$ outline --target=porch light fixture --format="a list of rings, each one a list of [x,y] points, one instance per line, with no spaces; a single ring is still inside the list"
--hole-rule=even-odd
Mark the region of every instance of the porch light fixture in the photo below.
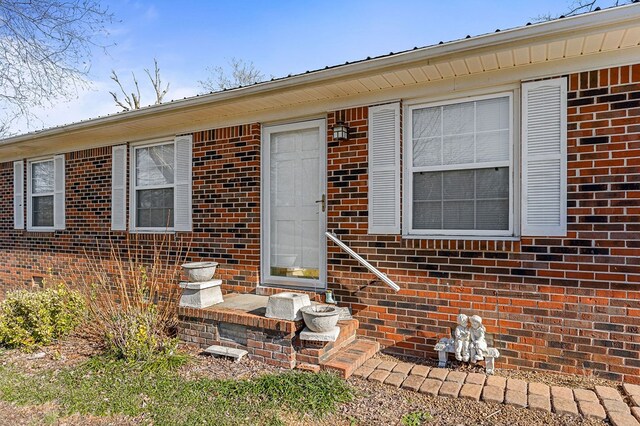
[[[332,129],[333,133],[333,139],[337,141],[346,140],[348,139],[348,128],[345,123],[344,123],[340,121],[334,125]]]

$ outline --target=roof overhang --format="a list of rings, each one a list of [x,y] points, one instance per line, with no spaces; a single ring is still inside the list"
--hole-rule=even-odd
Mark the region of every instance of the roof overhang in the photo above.
[[[640,56],[640,4],[632,4],[606,10],[540,23],[367,60],[240,88],[194,97],[13,137],[0,141],[0,162],[22,158],[159,137],[249,122],[266,122],[323,113],[330,110],[427,94],[435,88],[452,91],[468,87],[497,84],[626,64],[637,63]]]

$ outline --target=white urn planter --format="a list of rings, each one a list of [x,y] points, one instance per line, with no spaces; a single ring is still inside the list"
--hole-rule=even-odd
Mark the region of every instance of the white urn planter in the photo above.
[[[318,333],[325,333],[335,329],[338,321],[339,320],[340,310],[334,306],[322,305],[311,305],[309,306],[305,306],[300,309],[301,310],[305,325],[312,331]]]
[[[192,283],[201,282],[205,282],[210,281],[213,277],[215,273],[218,263],[216,262],[193,262],[189,263],[186,263],[182,265],[183,270],[187,273],[188,281]]]
[[[182,267],[185,271],[189,280],[179,284],[182,289],[180,301],[180,306],[195,308],[205,308],[223,302],[223,298],[221,288],[222,281],[218,279],[213,279],[218,262],[192,262],[183,264]]]

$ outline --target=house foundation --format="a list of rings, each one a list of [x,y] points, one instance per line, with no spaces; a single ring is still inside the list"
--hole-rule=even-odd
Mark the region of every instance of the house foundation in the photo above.
[[[333,370],[345,377],[349,376],[368,359],[378,351],[379,345],[373,341],[355,338],[359,322],[353,319],[339,321],[337,334],[334,341],[308,340],[301,336],[305,327],[302,320],[292,321],[265,317],[268,297],[251,294],[228,294],[222,303],[203,309],[184,307],[179,308],[178,336],[181,340],[198,346],[204,349],[213,345],[246,350],[249,358],[286,369],[301,367],[308,369],[322,369]]]

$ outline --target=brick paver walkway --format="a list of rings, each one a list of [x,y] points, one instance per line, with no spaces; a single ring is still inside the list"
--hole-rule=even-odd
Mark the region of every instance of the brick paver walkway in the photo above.
[[[566,415],[582,416],[586,418],[608,419],[613,426],[640,426],[640,385],[622,384],[623,394],[615,388],[596,385],[595,390],[575,389],[559,386],[549,386],[545,384],[482,374],[449,370],[444,368],[434,368],[402,362],[384,361],[370,359],[353,374],[365,379],[433,396],[465,398],[470,400],[509,404],[520,407]]]

